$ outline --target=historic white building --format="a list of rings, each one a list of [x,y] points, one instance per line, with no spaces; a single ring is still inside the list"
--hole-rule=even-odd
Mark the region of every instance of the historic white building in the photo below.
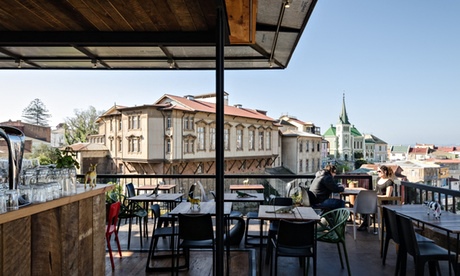
[[[342,110],[340,114],[338,122],[335,126],[331,124],[330,128],[327,129],[323,135],[324,139],[329,142],[329,157],[332,159],[350,161],[363,158],[368,161],[373,162],[385,162],[387,159],[387,143],[373,135],[367,134],[362,134],[355,126],[350,123],[346,110],[345,101],[345,94],[343,97]]]

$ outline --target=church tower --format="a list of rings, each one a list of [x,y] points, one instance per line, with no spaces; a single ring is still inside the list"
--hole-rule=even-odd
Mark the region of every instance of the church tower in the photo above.
[[[351,134],[351,127],[346,110],[345,101],[345,94],[343,94],[343,98],[342,109],[341,113],[339,117],[339,120],[336,126],[336,134],[338,143],[337,148],[340,155],[339,159],[344,160],[352,160],[352,154],[353,138]]]
[[[342,110],[339,116],[339,120],[335,126],[331,124],[330,128],[323,134],[323,138],[328,142],[328,157],[330,161],[331,159],[353,162],[357,158],[359,159],[364,158],[367,160],[373,160],[372,152],[368,153],[366,149],[366,143],[375,143],[374,138],[368,142],[364,135],[353,125],[350,123],[346,109],[345,98],[345,94],[343,94]],[[381,148],[384,148],[383,143]]]

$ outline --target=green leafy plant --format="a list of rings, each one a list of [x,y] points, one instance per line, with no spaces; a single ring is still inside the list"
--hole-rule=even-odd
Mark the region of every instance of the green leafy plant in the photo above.
[[[111,191],[106,192],[106,203],[112,204],[113,203],[119,201],[121,201],[123,191],[122,186],[120,183],[116,183],[110,182],[107,184],[114,184],[114,189],[110,190]]]
[[[302,201],[302,194],[298,192],[295,192],[295,193],[291,195],[292,200],[293,198],[293,203],[296,204],[300,204]]]
[[[56,153],[57,157],[56,166],[58,168],[70,168],[74,167],[78,169],[80,168],[79,162],[75,159],[76,157],[76,153],[72,148],[68,147],[67,147],[62,151],[56,148]]]

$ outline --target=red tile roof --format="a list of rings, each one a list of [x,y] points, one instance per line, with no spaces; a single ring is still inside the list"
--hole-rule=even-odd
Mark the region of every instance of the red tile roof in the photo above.
[[[459,164],[460,162],[460,160],[458,159],[445,159],[429,158],[431,159],[426,159],[426,161],[433,162],[439,164]]]
[[[296,118],[292,118],[291,116],[290,120],[291,120],[298,123],[302,125],[305,125],[306,123]]]
[[[449,147],[438,147],[437,150],[439,151],[446,152],[450,152],[455,151],[456,148],[451,146]]]
[[[428,154],[429,148],[411,148],[409,152],[411,154]]]
[[[170,109],[187,110],[191,111],[200,112],[215,113],[216,108],[216,104],[211,102],[197,100],[193,100],[178,96],[166,94],[157,101],[157,104],[161,103],[165,103],[168,99],[173,101],[172,106],[164,109]],[[224,108],[224,114],[226,115],[243,117],[276,122],[273,118],[266,116],[266,112],[264,111],[239,107],[241,108],[226,105]]]

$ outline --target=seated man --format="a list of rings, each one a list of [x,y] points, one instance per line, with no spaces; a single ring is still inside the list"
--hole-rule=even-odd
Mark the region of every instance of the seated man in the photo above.
[[[317,172],[310,188],[310,202],[313,208],[319,208],[324,209],[331,210],[344,207],[345,203],[343,200],[339,199],[330,198],[332,193],[336,193],[343,192],[345,187],[340,184],[337,184],[333,177],[336,175],[336,167],[333,165],[328,165],[322,170]]]

